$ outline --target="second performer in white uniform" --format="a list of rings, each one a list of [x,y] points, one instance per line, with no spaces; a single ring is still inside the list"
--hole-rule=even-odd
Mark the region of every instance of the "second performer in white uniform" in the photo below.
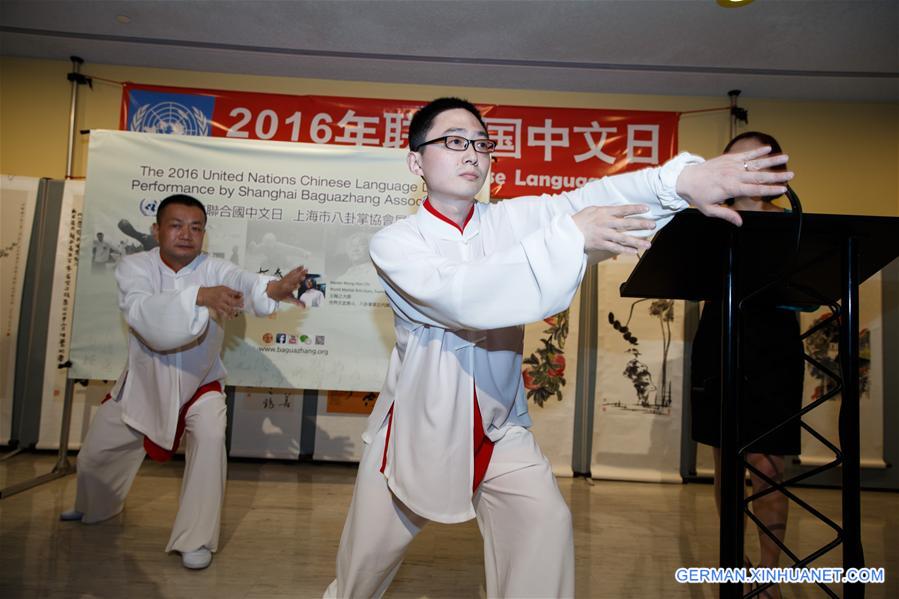
[[[292,296],[305,277],[306,270],[299,266],[280,279],[257,275],[201,252],[207,218],[202,204],[191,196],[175,195],[161,201],[153,231],[160,244],[157,248],[124,257],[116,268],[120,309],[129,328],[127,365],[94,418],[77,459],[77,492],[74,510],[63,514],[62,519],[93,523],[118,515],[145,455],[163,461],[171,457],[186,433],[186,463],[178,511],[166,551],[180,551],[185,568],[206,568],[217,549],[227,466],[225,442],[226,408],[223,384],[226,373],[220,357],[224,335],[224,321],[246,310],[260,316],[274,313],[280,300],[296,301]]]

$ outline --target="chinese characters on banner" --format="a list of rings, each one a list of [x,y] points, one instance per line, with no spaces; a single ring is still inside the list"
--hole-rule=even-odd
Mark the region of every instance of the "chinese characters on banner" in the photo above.
[[[553,193],[581,186],[592,179],[663,163],[676,152],[678,112],[527,107],[480,104],[491,138],[499,142],[491,175],[491,198],[502,198]],[[253,139],[358,146],[406,148],[410,117],[425,102],[303,95],[305,96],[153,86],[127,83],[124,87],[120,124],[121,129],[154,133],[171,133],[239,139]]]

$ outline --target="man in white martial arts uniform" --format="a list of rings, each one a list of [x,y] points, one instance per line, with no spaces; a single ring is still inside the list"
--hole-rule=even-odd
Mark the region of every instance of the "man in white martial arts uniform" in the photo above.
[[[153,231],[159,247],[124,257],[116,269],[120,308],[130,329],[127,366],[93,419],[77,459],[77,492],[74,510],[62,514],[62,519],[93,523],[118,515],[146,453],[159,462],[169,459],[178,448],[182,434],[186,433],[186,463],[178,512],[166,551],[180,551],[184,567],[196,569],[208,566],[217,547],[226,477],[226,404],[222,386],[226,373],[220,358],[224,334],[223,321],[237,316],[245,309],[261,316],[273,313],[281,300],[297,303],[293,296],[307,274],[303,266],[294,269],[280,279],[252,274],[226,261],[202,253],[206,222],[205,207],[192,196],[174,195],[160,202]]]
[[[92,272],[97,273],[102,273],[106,272],[107,264],[113,261],[113,257],[114,249],[108,242],[104,241],[104,233],[98,232],[95,239],[92,244]]]
[[[306,278],[302,287],[303,291],[299,298],[300,305],[305,308],[313,307],[317,307],[321,305],[324,299],[324,293],[316,287],[315,280],[311,278]]]
[[[366,443],[337,558],[337,578],[326,591],[325,597],[379,597],[385,592],[401,563],[406,547],[428,520],[456,524],[476,517],[483,539],[488,597],[571,597],[574,592],[573,536],[570,512],[556,485],[550,465],[532,437],[521,372],[524,325],[567,309],[586,269],[586,250],[602,250],[608,254],[633,253],[650,245],[642,237],[689,204],[706,213],[740,224],[738,214],[717,204],[751,189],[770,194],[784,188],[772,184],[790,179],[792,173],[763,173],[758,170],[787,161],[785,157],[765,157],[770,149],[707,160],[683,153],[661,167],[609,177],[556,196],[521,198],[493,204],[477,204],[473,198],[485,182],[494,145],[476,108],[463,100],[443,97],[418,110],[410,125],[408,167],[427,182],[428,198],[416,214],[378,232],[370,243],[370,253],[395,314],[396,345],[391,355],[386,380],[363,437]]]

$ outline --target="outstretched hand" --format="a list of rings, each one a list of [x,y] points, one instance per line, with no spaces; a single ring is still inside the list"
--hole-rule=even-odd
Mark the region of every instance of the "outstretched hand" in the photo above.
[[[298,266],[279,279],[271,281],[267,284],[266,292],[269,297],[276,301],[287,301],[293,304],[305,307],[294,295],[297,290],[307,277],[308,271],[304,266]]]
[[[684,168],[676,182],[676,192],[693,207],[708,216],[721,218],[738,226],[742,224],[742,220],[736,211],[721,204],[729,198],[779,195],[786,192],[785,183],[793,179],[794,173],[790,171],[775,171],[765,170],[776,166],[786,164],[789,158],[786,154],[770,155],[771,146],[764,146],[750,151],[724,154],[700,164],[691,165]]]
[[[237,317],[243,309],[243,294],[226,286],[216,286],[212,287],[202,287],[198,290],[197,295],[196,304],[214,311],[223,319],[229,320]]]
[[[656,226],[654,220],[628,217],[647,212],[649,208],[643,205],[619,205],[617,206],[592,206],[581,210],[572,216],[574,223],[585,237],[585,251],[602,250],[616,254],[635,254],[650,247],[649,242],[636,236],[649,234]]]

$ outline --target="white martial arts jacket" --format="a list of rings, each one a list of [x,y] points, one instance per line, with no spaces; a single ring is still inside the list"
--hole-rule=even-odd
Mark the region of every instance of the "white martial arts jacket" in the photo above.
[[[127,364],[110,394],[123,405],[123,421],[161,447],[169,449],[173,446],[180,407],[204,384],[223,379],[227,373],[220,358],[224,334],[223,326],[207,308],[196,305],[197,292],[202,287],[224,285],[244,293],[244,308],[260,316],[273,313],[279,305],[265,294],[267,283],[274,278],[261,276],[241,269],[230,262],[203,254],[176,273],[161,260],[158,248],[123,257],[115,271],[119,292],[119,306],[130,329]]]
[[[387,376],[363,437],[370,444],[394,406],[384,472],[393,494],[414,512],[430,520],[447,523],[461,522],[476,517],[472,504],[474,386],[486,436],[496,442],[513,426],[531,426],[521,374],[524,324],[540,320],[568,308],[585,271],[584,239],[570,215],[588,206],[645,203],[652,211],[638,216],[657,219],[659,228],[688,204],[675,193],[676,179],[685,166],[703,161],[699,157],[683,153],[661,166],[590,182],[583,188],[553,196],[527,197],[490,204],[477,204],[463,232],[424,209],[376,233],[369,249],[394,312],[396,341],[389,363]]]
[[[299,300],[307,307],[317,307],[321,305],[323,301],[324,295],[320,290],[312,288],[305,291],[300,295]]]

